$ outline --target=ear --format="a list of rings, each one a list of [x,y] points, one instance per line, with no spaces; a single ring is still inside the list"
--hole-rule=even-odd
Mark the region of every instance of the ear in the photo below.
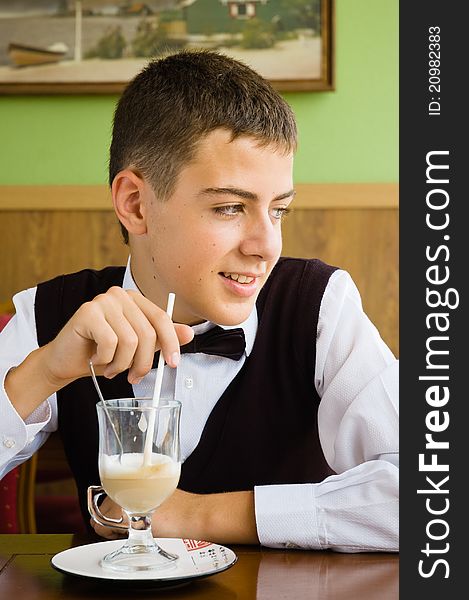
[[[145,203],[145,197],[148,192],[148,185],[144,179],[138,174],[129,169],[125,169],[117,174],[113,180],[111,189],[114,209],[120,221],[130,234],[141,235],[146,233],[147,229]]]

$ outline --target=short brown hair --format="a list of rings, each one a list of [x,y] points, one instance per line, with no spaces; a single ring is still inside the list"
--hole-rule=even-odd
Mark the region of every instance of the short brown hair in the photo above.
[[[182,167],[191,161],[201,138],[217,128],[225,128],[232,132],[232,139],[242,135],[249,135],[258,139],[261,145],[274,144],[287,153],[296,150],[297,130],[293,112],[287,103],[266,80],[245,64],[215,51],[202,50],[190,51],[176,53],[151,61],[126,87],[115,109],[109,167],[109,179],[110,185],[118,172],[126,168],[133,168],[149,181],[158,197],[164,200],[170,195]],[[125,242],[128,243],[128,232],[121,226]]]

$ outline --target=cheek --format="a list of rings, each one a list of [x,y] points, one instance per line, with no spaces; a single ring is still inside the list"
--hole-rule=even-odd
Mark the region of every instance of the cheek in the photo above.
[[[223,257],[238,243],[240,234],[239,227],[234,227],[227,224],[214,223],[208,218],[202,216],[188,223],[180,223],[170,227],[164,227],[160,220],[155,229],[151,239],[151,252],[156,267],[166,270],[173,269],[180,275],[196,283],[213,272],[218,272],[217,267]]]
[[[200,242],[186,243],[183,247],[174,252],[172,256],[168,257],[168,264],[186,283],[190,282],[194,285],[203,285],[211,273],[216,270],[214,265],[214,248]]]

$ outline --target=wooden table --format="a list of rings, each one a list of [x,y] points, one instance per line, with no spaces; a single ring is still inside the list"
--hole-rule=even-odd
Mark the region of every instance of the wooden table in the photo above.
[[[137,590],[110,582],[97,582],[61,574],[50,565],[51,557],[62,550],[89,542],[86,538],[66,534],[0,535],[0,598],[7,600],[53,600],[59,598],[73,599],[134,598],[153,598],[221,600],[274,600],[278,599],[347,600],[398,600],[398,555],[373,553],[355,554],[293,550],[281,551],[249,546],[231,546],[238,556],[238,562],[227,571],[172,589]]]

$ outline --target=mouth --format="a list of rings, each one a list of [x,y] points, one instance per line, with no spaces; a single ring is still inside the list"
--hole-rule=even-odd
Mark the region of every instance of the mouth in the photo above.
[[[249,284],[253,282],[255,280],[256,276],[247,275],[243,274],[226,272],[220,273],[222,275],[226,278],[237,282],[241,284]]]
[[[227,290],[236,296],[245,298],[250,297],[258,291],[258,281],[262,274],[227,272],[220,272],[219,275]]]

